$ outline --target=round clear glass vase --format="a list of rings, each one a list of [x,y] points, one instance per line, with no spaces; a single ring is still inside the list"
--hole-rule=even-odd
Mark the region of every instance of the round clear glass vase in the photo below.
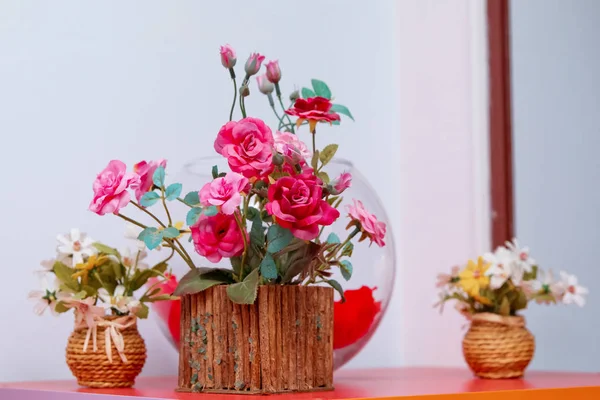
[[[341,216],[333,225],[325,227],[322,238],[326,238],[331,232],[335,232],[343,241],[347,235],[346,226],[349,220],[346,216],[346,205],[351,204],[353,199],[361,200],[366,209],[387,225],[387,230],[384,247],[380,247],[368,240],[358,243],[354,240],[354,248],[351,260],[353,267],[352,278],[346,282],[337,269],[332,278],[341,283],[347,300],[343,304],[336,292],[334,310],[334,368],[338,369],[356,355],[368,342],[379,325],[391,298],[394,283],[396,262],[393,235],[388,217],[376,193],[359,171],[347,160],[335,158],[324,168],[332,179],[344,172],[349,172],[352,176],[352,186],[343,193],[343,200],[339,208]],[[218,156],[195,159],[185,165],[182,171],[171,179],[172,182],[179,182],[183,184],[183,193],[199,189],[206,183],[212,180],[212,168],[215,164],[219,171],[230,171],[225,158]],[[173,313],[165,312],[158,313],[162,330],[177,349],[178,339],[177,333],[178,304],[172,304]],[[230,267],[228,259],[224,259],[215,265],[194,252],[192,243],[185,242],[188,252],[193,255],[196,265]],[[179,278],[189,269],[181,260],[172,259],[173,273]],[[185,205],[178,204],[174,214],[186,215]]]

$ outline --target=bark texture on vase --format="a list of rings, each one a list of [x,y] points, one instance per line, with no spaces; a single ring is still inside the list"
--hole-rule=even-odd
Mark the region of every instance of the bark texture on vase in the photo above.
[[[472,372],[477,376],[482,378],[493,379],[520,378],[531,361],[535,350],[535,342],[534,337],[526,328],[524,318],[519,316],[509,317],[503,317],[493,314],[474,314],[470,327],[463,340],[463,355]]]
[[[251,305],[242,305],[231,302],[227,295],[225,286],[214,286],[202,292],[181,297],[181,334],[178,389],[182,391],[236,393],[246,394],[328,390],[333,389],[333,288],[300,286],[263,285],[258,288],[257,301]]]

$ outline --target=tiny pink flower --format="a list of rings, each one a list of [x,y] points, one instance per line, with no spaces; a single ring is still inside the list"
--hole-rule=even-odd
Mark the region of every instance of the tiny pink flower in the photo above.
[[[439,288],[443,287],[453,282],[454,279],[457,278],[460,271],[460,267],[456,266],[453,266],[450,274],[442,273],[438,274],[437,276],[437,280],[436,287]]]
[[[232,257],[240,255],[243,251],[244,247],[244,240],[234,216],[220,213],[210,217],[203,214],[195,225],[191,226],[190,228],[196,252],[202,256],[206,257],[209,261],[214,263],[218,262],[224,257]]]
[[[300,164],[306,159],[311,157],[311,154],[306,144],[299,139],[297,135],[289,132],[276,132],[274,139],[274,149],[285,157],[286,162],[293,165]]]
[[[153,186],[153,175],[156,170],[159,166],[166,168],[167,160],[163,159],[158,159],[158,160],[146,162],[147,161],[141,161],[134,165],[133,169],[136,174],[140,177],[140,184],[132,187],[135,191],[136,198],[139,202],[141,198],[146,192],[150,191]]]
[[[224,44],[226,45],[220,47],[220,51],[221,61],[222,64],[225,68],[230,69],[234,67],[237,61],[235,52],[233,48],[228,44]]]
[[[382,248],[385,244],[384,239],[386,232],[386,224],[377,220],[376,216],[368,212],[361,201],[354,199],[353,201],[354,205],[348,205],[347,208],[350,218],[359,224],[362,232],[374,242]]]
[[[251,76],[256,74],[260,70],[262,62],[264,61],[265,57],[266,56],[261,55],[258,53],[252,53],[246,62],[245,67],[245,71],[247,76]]]
[[[332,185],[335,191],[334,195],[335,194],[340,194],[350,187],[351,185],[352,180],[352,176],[349,172],[344,172],[334,181]]]
[[[83,326],[84,321],[87,327],[91,328],[96,325],[96,318],[105,316],[105,309],[102,307],[94,305],[96,299],[93,297],[88,297],[84,299],[79,299],[72,297],[66,297],[62,299],[62,301],[66,307],[75,309],[75,326]]]
[[[270,82],[274,83],[274,84],[279,82],[281,78],[281,71],[277,60],[273,61],[271,61],[267,63],[266,64],[266,76]]]
[[[138,175],[134,173],[128,173],[126,170],[126,165],[122,162],[118,160],[112,160],[104,170],[98,174],[93,184],[94,196],[89,206],[90,210],[100,215],[108,213],[118,214],[119,210],[127,205],[130,200],[130,195],[127,190],[131,187],[135,187],[140,184],[140,179]]]
[[[274,89],[274,85],[267,79],[266,75],[260,75],[255,79],[257,79],[258,87],[259,87],[259,91],[264,94],[268,94],[272,93]]]
[[[199,192],[200,203],[204,206],[215,206],[220,207],[222,213],[229,215],[233,214],[240,204],[242,199],[240,193],[247,192],[249,183],[248,179],[238,173],[230,172],[223,177],[219,177],[204,185]]]
[[[272,133],[269,127],[260,119],[248,117],[238,121],[230,121],[221,128],[214,143],[214,148],[218,153],[227,158],[229,166],[233,172],[238,172],[248,178],[258,177],[263,177],[272,171],[273,167],[272,160],[273,151],[272,147],[274,142]]]

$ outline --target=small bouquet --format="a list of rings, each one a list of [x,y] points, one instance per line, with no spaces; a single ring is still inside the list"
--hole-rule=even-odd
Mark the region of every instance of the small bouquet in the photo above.
[[[579,285],[576,277],[565,272],[560,272],[560,279],[556,281],[551,270],[546,272],[538,268],[527,247],[521,248],[515,238],[504,246],[500,246],[492,253],[486,253],[475,261],[469,260],[464,268],[454,267],[450,274],[439,274],[436,286],[441,289],[440,300],[436,305],[442,312],[445,301],[457,300],[456,309],[469,319],[473,315],[479,313],[491,313],[503,316],[515,316],[519,310],[525,309],[530,301],[543,304],[557,303],[585,305],[584,295],[588,293],[587,289]]]
[[[106,315],[121,316],[132,315],[139,318],[147,318],[149,309],[147,303],[163,300],[169,300],[173,297],[163,293],[156,287],[169,277],[165,275],[168,265],[166,259],[151,268],[143,262],[147,253],[142,249],[132,250],[128,248],[121,252],[94,240],[77,229],[72,229],[69,234],[57,236],[58,244],[56,258],[43,261],[41,270],[36,271],[41,277],[43,284],[42,290],[35,290],[29,293],[29,298],[36,301],[34,312],[40,316],[47,310],[56,315],[74,309],[77,321],[86,323],[88,327],[92,327],[98,319]],[[136,297],[136,293],[154,277],[155,284],[147,288],[140,296]]]

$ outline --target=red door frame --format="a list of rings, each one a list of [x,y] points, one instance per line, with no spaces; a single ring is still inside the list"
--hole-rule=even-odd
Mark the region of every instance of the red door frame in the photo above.
[[[511,109],[510,45],[509,0],[487,0],[487,9],[489,61],[489,81],[490,155],[491,214],[491,241],[494,248],[513,238],[514,230],[513,184]]]

